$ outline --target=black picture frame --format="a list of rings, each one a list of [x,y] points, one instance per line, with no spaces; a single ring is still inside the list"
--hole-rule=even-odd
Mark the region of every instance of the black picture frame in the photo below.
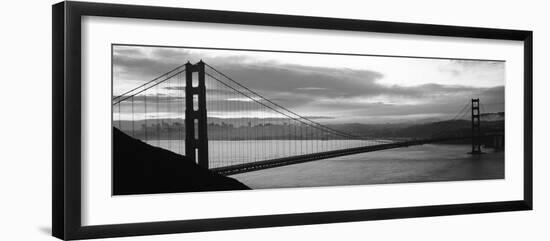
[[[52,6],[53,41],[52,48],[53,109],[52,134],[53,149],[52,164],[53,185],[52,206],[52,235],[65,240],[190,232],[314,224],[450,215],[527,210],[531,210],[533,206],[532,179],[532,74],[533,32],[528,31],[406,23],[313,17],[176,8],[80,2],[61,2]],[[524,192],[523,199],[497,202],[469,203],[450,205],[420,206],[411,207],[337,211],[308,213],[220,218],[90,226],[82,226],[81,221],[81,97],[81,20],[82,16],[95,16],[218,23],[322,29],[422,35],[524,41],[524,51]]]

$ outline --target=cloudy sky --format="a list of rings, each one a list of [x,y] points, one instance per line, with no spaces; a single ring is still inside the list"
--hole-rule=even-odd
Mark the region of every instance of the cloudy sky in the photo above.
[[[486,112],[495,112],[504,111],[504,95],[505,63],[498,61],[485,61],[391,57],[314,54],[251,51],[216,50],[180,48],[143,47],[115,45],[113,49],[113,92],[115,96],[146,82],[188,61],[193,63],[202,60],[235,80],[275,102],[305,116],[325,117],[319,120],[334,123],[354,122],[359,123],[391,123],[415,120],[452,118],[472,98],[480,98]],[[216,101],[236,102],[248,100],[221,94],[215,97]],[[165,89],[165,95],[177,95],[177,82]],[[224,110],[209,109],[209,116],[227,116]],[[231,116],[248,115],[235,108]],[[210,99],[215,95],[214,86],[211,86]],[[256,112],[252,115],[262,115]]]

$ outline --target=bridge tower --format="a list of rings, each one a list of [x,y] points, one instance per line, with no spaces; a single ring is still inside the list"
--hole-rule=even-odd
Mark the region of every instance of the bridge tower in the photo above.
[[[197,163],[200,167],[209,169],[208,152],[207,117],[206,102],[205,69],[205,65],[202,60],[195,64],[187,62],[185,66],[186,75],[185,94],[185,130],[186,134],[185,143],[185,155],[189,158]],[[196,78],[194,80],[194,73],[197,73]]]
[[[472,99],[471,113],[472,133],[472,149],[471,154],[481,154],[481,139],[480,118],[480,108],[479,99]]]

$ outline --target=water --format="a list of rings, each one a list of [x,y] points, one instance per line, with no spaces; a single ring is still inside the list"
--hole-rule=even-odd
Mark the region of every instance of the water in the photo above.
[[[479,155],[471,155],[466,153],[472,148],[468,145],[450,145],[428,144],[429,145],[416,146],[378,151],[327,159],[233,175],[233,177],[254,189],[267,188],[304,187],[350,185],[379,184],[421,182],[496,179],[504,179],[504,152],[490,149],[484,149],[485,154]]]
[[[471,150],[471,145],[427,144],[425,145],[391,149],[345,156],[238,174],[230,176],[254,189],[267,188],[303,187],[376,184],[420,182],[470,180],[491,179],[504,179],[504,152],[491,149],[482,149],[485,153],[481,155],[471,155],[467,153]],[[225,141],[214,140],[209,142],[209,158],[210,168],[284,157],[296,155],[365,145],[365,141],[349,140],[259,140]],[[184,140],[151,140],[147,143],[182,154],[186,153]]]

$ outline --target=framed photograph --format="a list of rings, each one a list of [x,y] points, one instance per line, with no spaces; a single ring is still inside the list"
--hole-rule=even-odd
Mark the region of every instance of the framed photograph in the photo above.
[[[53,5],[53,234],[62,240],[267,227],[524,210],[532,210],[532,32],[528,31],[284,15],[66,1]]]

